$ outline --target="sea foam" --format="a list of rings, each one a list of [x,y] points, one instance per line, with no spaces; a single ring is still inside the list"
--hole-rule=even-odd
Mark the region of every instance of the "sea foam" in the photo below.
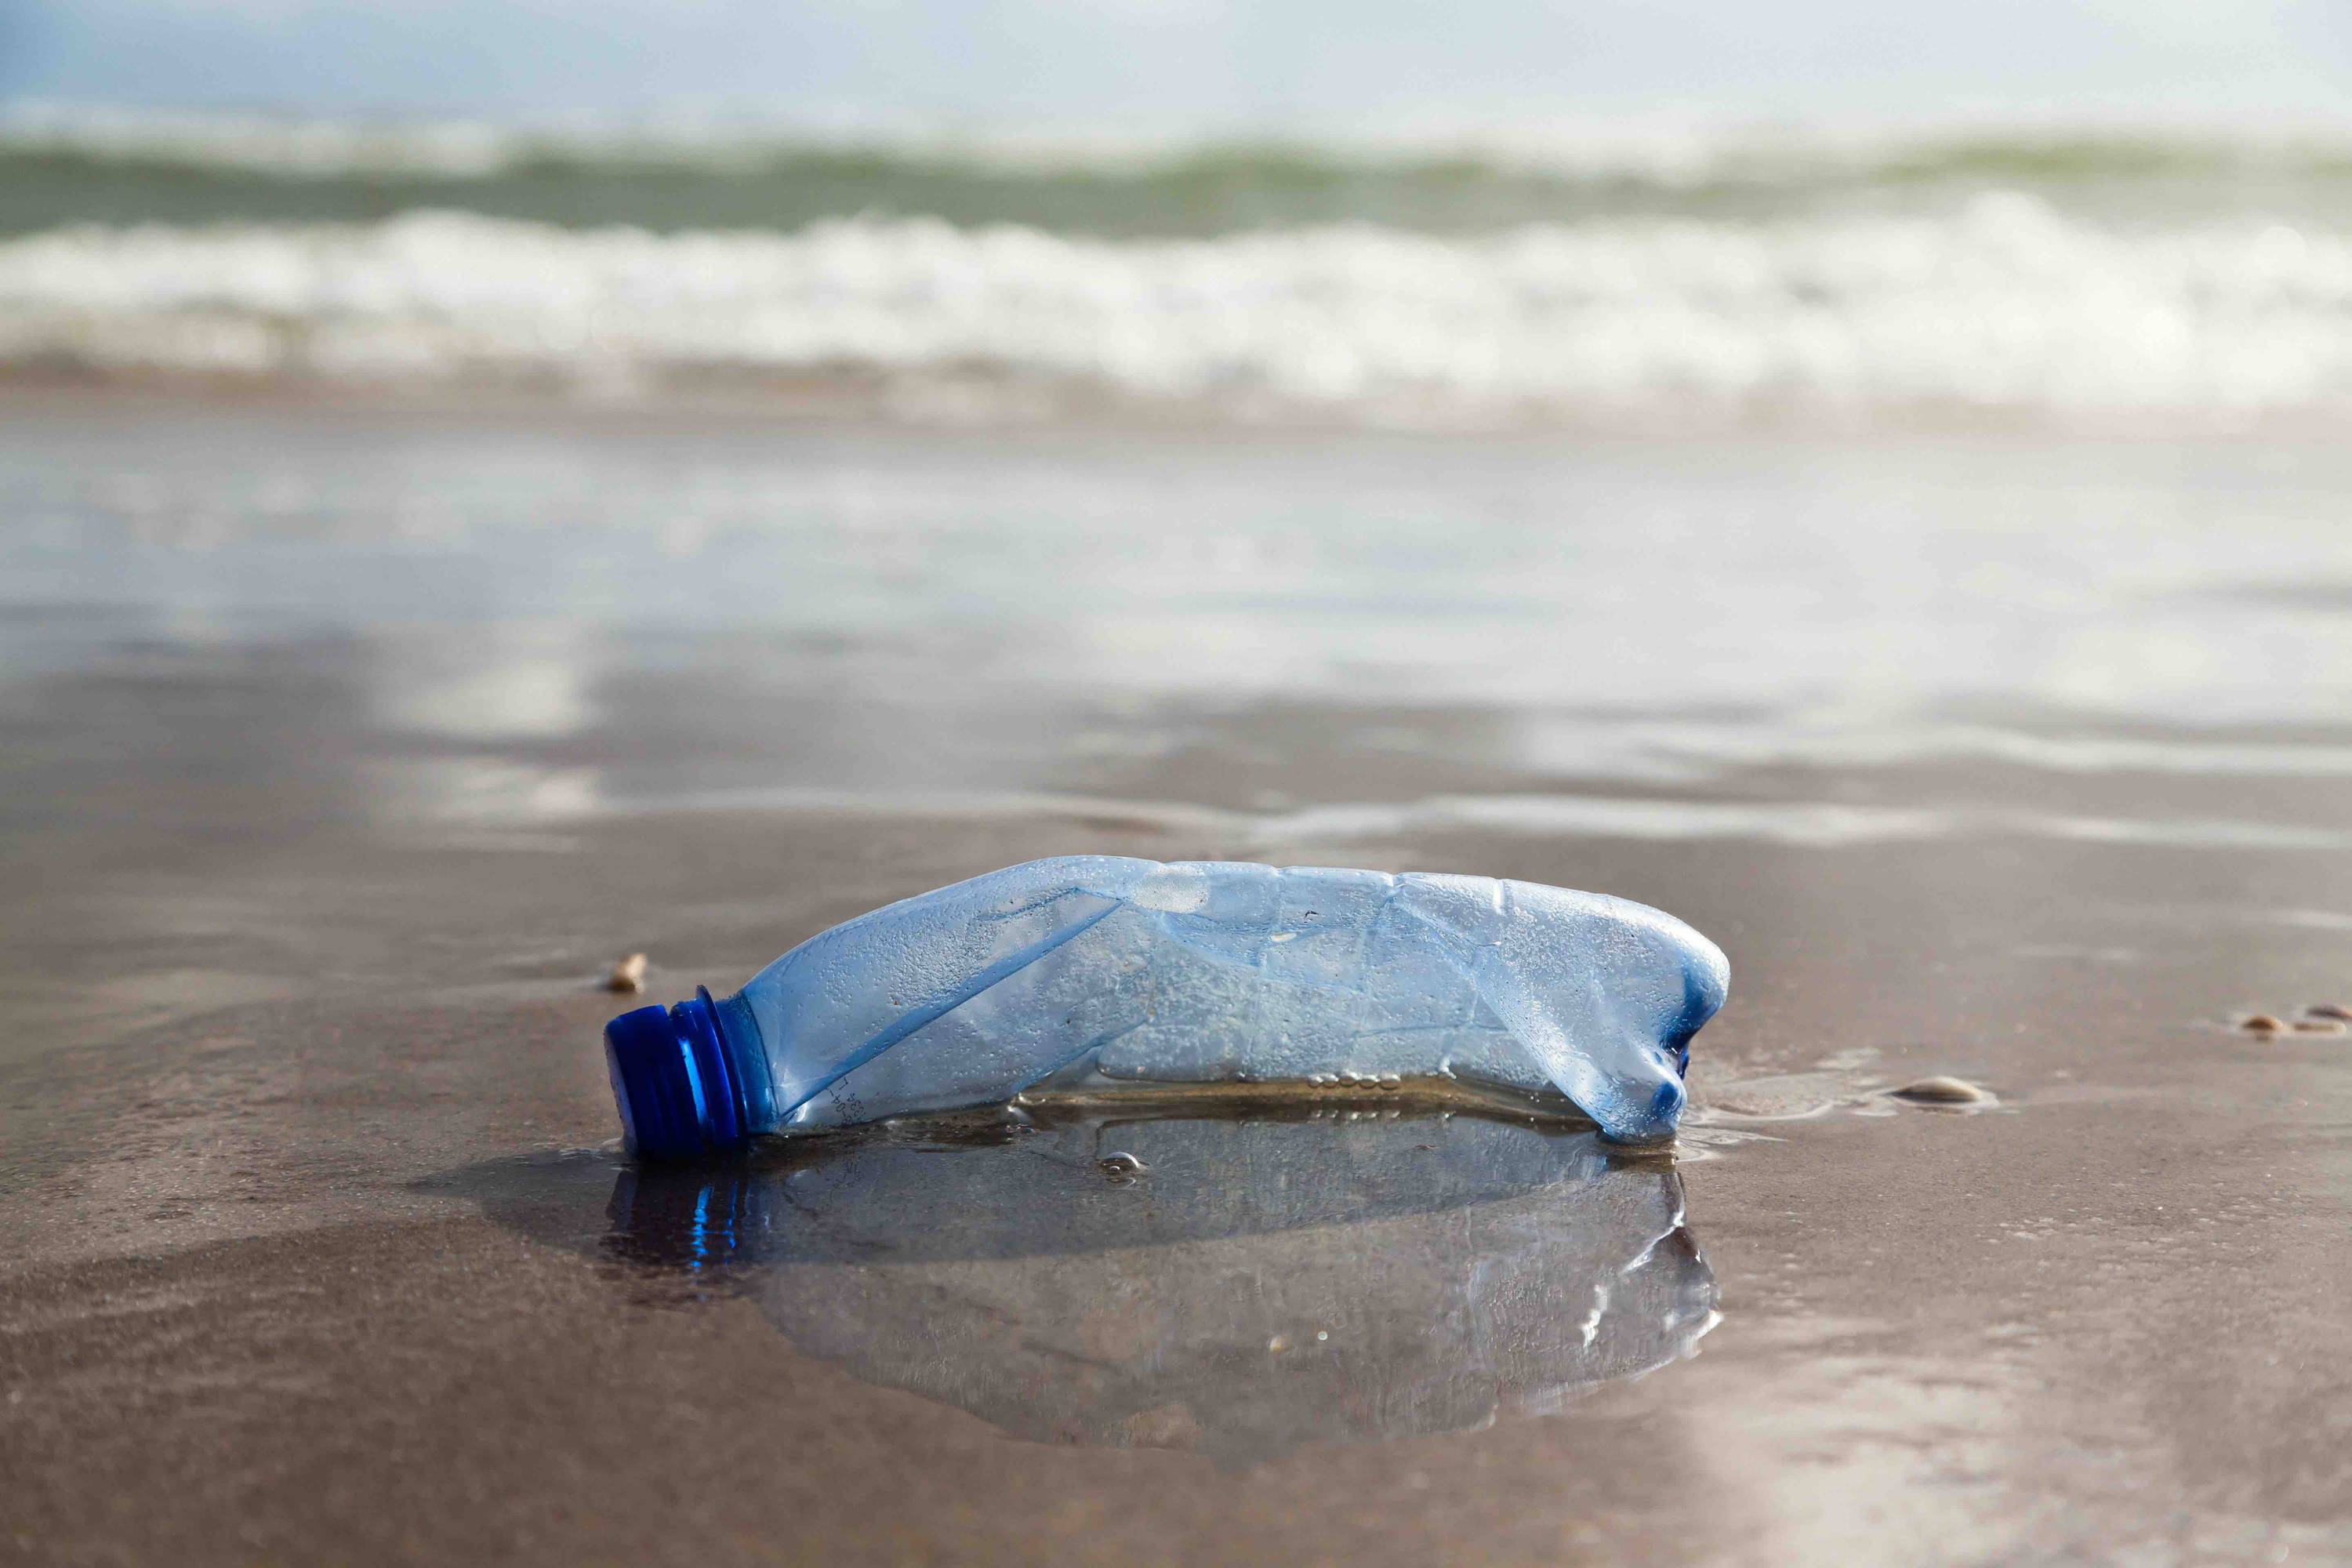
[[[0,244],[0,364],[100,372],[320,378],[364,384],[529,383],[618,395],[811,376],[903,393],[961,387],[967,412],[1034,408],[1058,396],[1186,407],[1244,418],[1295,414],[1386,423],[1482,424],[1653,416],[1849,420],[1983,413],[2072,423],[2153,416],[2221,423],[2352,405],[2352,235],[2274,223],[2208,223],[2138,230],[2067,216],[2033,196],[1995,193],[1942,215],[1821,216],[1754,222],[1612,217],[1462,238],[1361,225],[1244,232],[1199,240],[1117,241],[923,219],[829,219],[793,233],[579,230],[449,212],[416,212],[374,225],[64,227]]]

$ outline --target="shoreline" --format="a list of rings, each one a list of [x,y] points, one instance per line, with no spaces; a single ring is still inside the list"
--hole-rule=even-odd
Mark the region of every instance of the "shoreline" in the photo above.
[[[142,372],[130,374],[0,365],[0,412],[80,418],[244,413],[311,422],[436,426],[488,419],[543,427],[688,428],[898,432],[927,437],[1021,436],[1215,437],[1255,444],[1320,440],[1510,446],[1583,442],[1666,448],[1696,442],[1739,446],[1903,443],[2106,447],[2305,445],[2339,440],[2352,428],[2352,408],[2265,414],[2054,418],[2043,412],[2004,407],[1894,409],[1856,420],[1785,408],[1766,418],[1705,406],[1622,414],[1596,412],[1505,419],[1384,417],[1366,410],[1292,405],[1237,410],[1202,399],[1146,400],[1081,383],[1029,384],[990,378],[892,385],[869,375],[715,376],[719,391],[681,384],[645,393],[518,384],[507,379],[403,384],[278,374],[248,376]]]

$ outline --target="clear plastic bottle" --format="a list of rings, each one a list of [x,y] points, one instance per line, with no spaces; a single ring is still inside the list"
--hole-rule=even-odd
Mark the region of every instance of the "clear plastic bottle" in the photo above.
[[[635,1010],[606,1026],[607,1057],[629,1146],[645,1155],[674,1158],[739,1144],[761,1133],[843,1126],[888,1116],[1003,1102],[1035,1087],[1108,1089],[1146,1084],[1377,1083],[1436,1075],[1505,1092],[1566,1095],[1612,1139],[1643,1142],[1672,1135],[1682,1110],[1688,1041],[1723,1003],[1728,967],[1719,949],[1690,927],[1654,909],[1611,897],[1477,877],[1077,856],[1028,862],[891,904],[812,937],[765,968],[735,995]]]

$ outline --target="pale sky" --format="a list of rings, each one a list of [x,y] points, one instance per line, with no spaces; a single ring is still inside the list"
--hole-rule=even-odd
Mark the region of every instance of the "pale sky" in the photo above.
[[[2352,0],[0,0],[0,99],[101,105],[506,118],[730,112],[817,124],[894,126],[941,122],[1141,130],[1343,129],[1643,118],[1832,120],[2352,121]]]

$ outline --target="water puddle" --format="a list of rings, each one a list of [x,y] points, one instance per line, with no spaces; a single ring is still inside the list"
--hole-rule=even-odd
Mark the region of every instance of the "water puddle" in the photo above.
[[[1685,1358],[1716,1321],[1716,1280],[1684,1221],[1683,1188],[1669,1159],[1616,1150],[1588,1131],[1526,1119],[1421,1110],[1265,1107],[1236,1114],[1146,1114],[1054,1107],[805,1140],[732,1165],[661,1169],[592,1154],[475,1167],[433,1183],[467,1190],[498,1221],[648,1277],[751,1300],[798,1352],[974,1414],[1012,1436],[1038,1442],[1191,1449],[1228,1464],[1263,1460],[1309,1443],[1388,1441],[1555,1412],[1582,1393]]]

